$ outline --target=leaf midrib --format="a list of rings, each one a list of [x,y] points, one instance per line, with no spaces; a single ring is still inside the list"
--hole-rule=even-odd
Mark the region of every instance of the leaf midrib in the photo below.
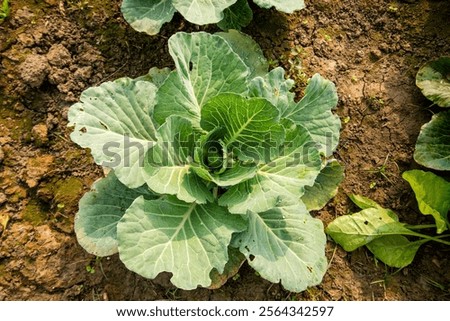
[[[238,140],[238,138],[240,135],[247,127],[260,112],[261,114],[261,110],[251,116],[234,134],[226,141],[227,147],[232,144],[236,141]]]

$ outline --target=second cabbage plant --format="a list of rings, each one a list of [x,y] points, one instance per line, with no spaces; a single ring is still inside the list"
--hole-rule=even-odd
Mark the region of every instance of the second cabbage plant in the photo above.
[[[80,244],[89,252],[99,256],[107,256],[118,252],[121,260],[131,270],[147,278],[154,278],[161,272],[171,272],[173,285],[185,289],[211,286],[213,273],[222,273],[239,251],[262,277],[273,282],[280,282],[287,290],[300,292],[321,282],[327,267],[325,252],[326,239],[322,222],[309,214],[308,210],[321,208],[334,195],[343,173],[341,166],[331,156],[339,140],[340,120],[331,111],[338,102],[334,84],[317,74],[310,79],[303,98],[297,102],[292,92],[293,80],[286,79],[282,67],[270,71],[261,50],[251,38],[235,31],[212,35],[205,33],[177,33],[169,39],[169,50],[176,66],[175,70],[152,68],[148,75],[135,79],[123,78],[88,89],[82,94],[80,102],[71,107],[69,114],[70,125],[75,127],[70,137],[82,147],[89,148],[96,163],[112,169],[108,176],[96,182],[90,191],[82,198],[76,218],[75,229]]]

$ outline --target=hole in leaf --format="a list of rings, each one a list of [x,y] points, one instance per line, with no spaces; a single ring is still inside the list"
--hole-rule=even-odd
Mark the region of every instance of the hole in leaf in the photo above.
[[[255,257],[254,255],[250,255],[249,258],[250,261],[252,261],[256,258]]]
[[[193,69],[193,63],[191,62],[189,62],[189,71],[192,71]]]
[[[367,225],[370,223],[367,221],[365,221],[364,224]]]
[[[102,127],[107,130],[108,130],[108,128],[104,123],[100,121],[101,122],[99,122]]]

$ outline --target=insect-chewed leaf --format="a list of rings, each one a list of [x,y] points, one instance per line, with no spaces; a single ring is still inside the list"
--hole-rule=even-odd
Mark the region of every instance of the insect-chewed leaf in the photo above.
[[[137,188],[145,183],[142,171],[144,157],[147,151],[154,146],[156,139],[156,124],[150,116],[154,107],[157,88],[151,82],[122,78],[112,82],[107,82],[97,87],[92,87],[84,91],[81,96],[81,102],[74,105],[70,108],[68,116],[70,125],[75,127],[70,137],[75,142],[81,146],[90,149],[96,163],[106,167],[114,169],[117,177],[121,182],[131,188]]]
[[[375,208],[371,207],[351,215],[340,216],[328,225],[326,231],[333,239],[347,251],[352,251],[376,239],[388,235],[409,234],[412,232],[406,228],[403,223],[398,222],[398,219],[392,217],[393,212],[382,208]]]
[[[175,62],[176,70],[172,72],[158,91],[158,102],[156,106],[154,115],[159,123],[163,123],[169,115],[179,115],[192,121],[195,125],[199,125],[201,109],[208,100],[222,93],[243,93],[247,92],[246,81],[249,71],[246,65],[223,38],[217,35],[213,35],[202,32],[190,34],[180,32],[169,38],[169,51]]]

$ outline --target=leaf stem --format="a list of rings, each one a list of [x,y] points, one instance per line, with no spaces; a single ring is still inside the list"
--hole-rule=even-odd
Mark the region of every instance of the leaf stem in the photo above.
[[[421,225],[405,225],[405,227],[411,230],[416,230],[425,229],[434,228],[437,226],[434,224],[423,224]]]
[[[450,246],[450,242],[448,241],[443,240],[440,238],[449,237],[450,235],[444,235],[433,237],[435,236],[431,236],[424,234],[419,233],[412,231],[410,232],[412,233],[403,233],[406,235],[416,236],[419,237],[433,241],[440,243],[445,244]]]

